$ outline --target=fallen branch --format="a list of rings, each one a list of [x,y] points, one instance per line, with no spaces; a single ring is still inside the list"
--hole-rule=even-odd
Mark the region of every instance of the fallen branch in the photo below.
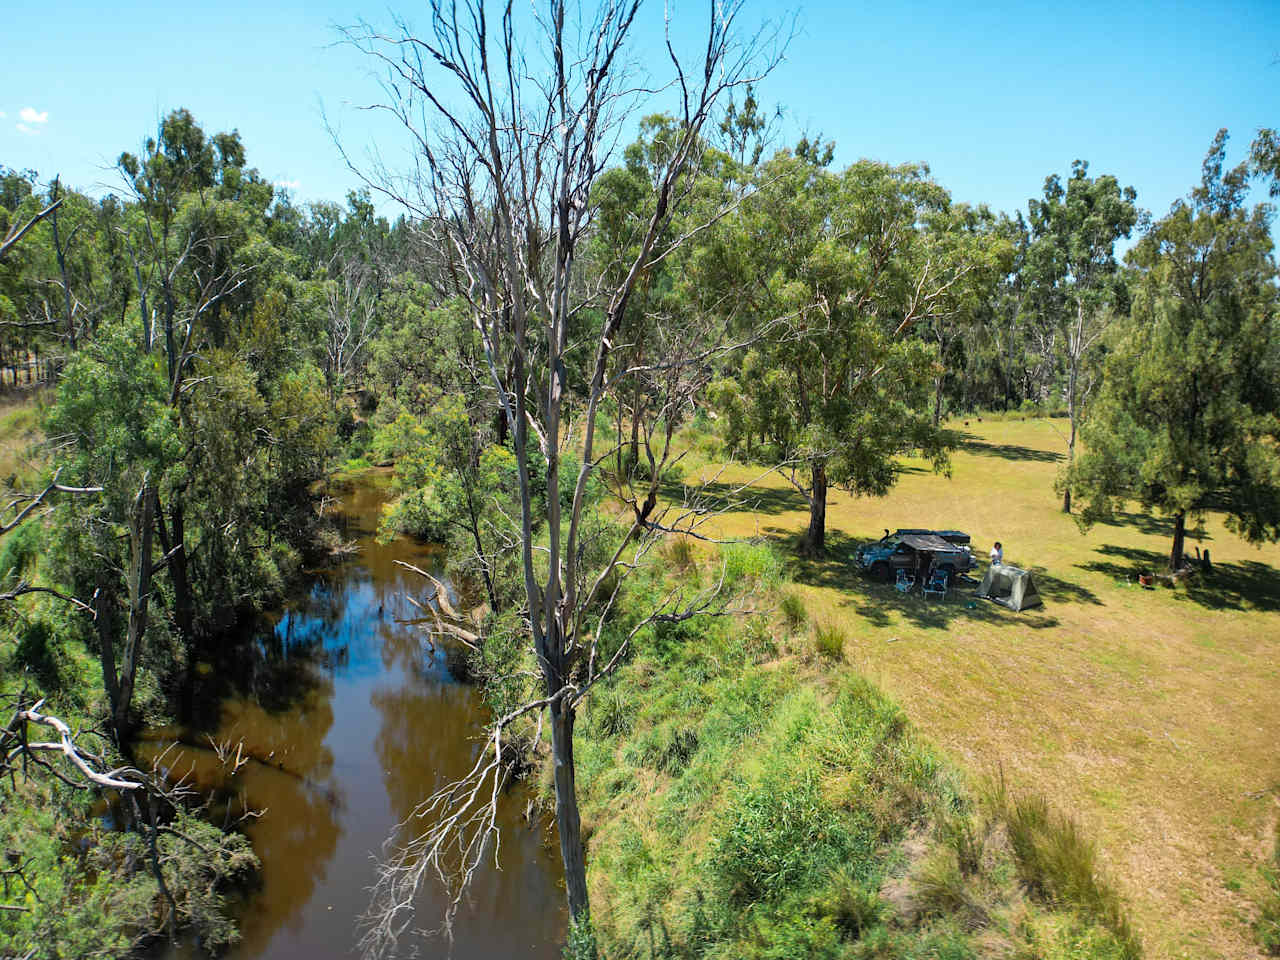
[[[15,748],[8,759],[12,760],[18,753],[36,751],[61,752],[71,764],[77,768],[86,779],[103,788],[125,791],[133,791],[144,785],[141,780],[124,780],[117,776],[121,771],[98,772],[90,766],[85,756],[74,742],[70,728],[64,721],[56,717],[39,713],[40,701],[33,709],[17,711],[16,720],[20,723],[34,723],[52,728],[59,736],[59,742],[26,743]]]

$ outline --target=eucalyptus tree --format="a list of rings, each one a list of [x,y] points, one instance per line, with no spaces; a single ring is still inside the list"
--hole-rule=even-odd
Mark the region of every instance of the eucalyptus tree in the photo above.
[[[64,575],[85,595],[97,593],[104,679],[121,744],[129,735],[131,695],[153,617],[152,600],[161,597],[183,642],[190,645],[214,636],[254,602],[280,591],[294,561],[289,544],[308,520],[309,484],[322,470],[332,436],[332,414],[324,399],[323,380],[298,333],[304,326],[289,257],[264,238],[271,187],[244,165],[243,149],[234,133],[207,137],[187,112],[171,113],[139,158],[125,153],[119,162],[134,198],[123,206],[116,225],[133,268],[119,278],[128,310],[102,324],[72,358],[46,415],[47,432],[60,438],[54,463],[82,484],[103,486],[103,496],[70,512],[61,528]],[[117,625],[117,601],[123,591],[125,612]],[[123,635],[117,658],[112,631]],[[162,570],[172,594],[159,589]]]
[[[1173,517],[1170,565],[1175,570],[1182,566],[1186,522],[1216,508],[1226,512],[1228,526],[1250,542],[1280,539],[1280,300],[1271,234],[1272,209],[1266,204],[1247,207],[1248,170],[1245,164],[1224,170],[1226,135],[1222,130],[1206,155],[1201,184],[1150,229],[1128,256],[1137,274],[1131,315],[1117,325],[1101,391],[1083,426],[1084,451],[1067,473],[1064,484],[1086,503],[1078,519],[1084,526],[1108,516],[1128,499]]]
[[[10,366],[24,365],[31,380],[50,380],[68,353],[74,351],[104,319],[119,315],[127,302],[127,286],[121,282],[128,268],[118,230],[121,205],[112,195],[97,201],[63,185],[57,177],[45,188],[19,174],[10,173],[2,177],[10,186],[0,190],[0,226],[14,234],[6,248],[13,249],[18,239],[25,238],[12,257],[0,264],[0,321]]]
[[[1000,283],[1009,273],[1014,254],[1002,222],[986,206],[972,207],[965,204],[952,204],[939,212],[929,215],[924,222],[924,235],[918,255],[943,275],[957,278],[937,296],[920,325],[926,339],[936,343],[940,366],[936,374],[932,421],[935,428],[941,424],[944,382],[956,363],[955,352],[966,344],[973,344],[979,332],[992,324],[994,303]]]
[[[730,154],[703,141],[694,152],[699,164],[688,172],[690,189],[682,209],[673,213],[656,243],[673,248],[642,270],[621,325],[627,336],[613,347],[616,362],[634,371],[625,388],[612,395],[618,440],[616,474],[625,485],[630,471],[638,470],[646,476],[650,466],[641,457],[641,435],[651,405],[662,403],[662,384],[642,372],[662,359],[664,330],[681,325],[680,317],[710,316],[703,273],[698,262],[706,252],[703,231],[743,196],[738,187],[748,182],[747,166],[734,160]],[[682,122],[670,114],[654,114],[641,119],[639,136],[623,150],[623,162],[600,175],[593,198],[599,209],[587,248],[586,272],[604,277],[611,286],[621,282],[635,257],[654,212],[660,181],[682,136]],[[742,112],[730,107],[718,127],[730,150],[746,150],[749,138],[762,132],[749,92]],[[597,311],[585,315],[583,325],[598,325],[601,319]],[[672,245],[669,240],[686,234],[691,242]]]
[[[1087,162],[1076,160],[1065,188],[1056,173],[1045,180],[1042,200],[1029,200],[1029,222],[1032,240],[1024,268],[1030,284],[1035,308],[1057,333],[1065,377],[1064,394],[1070,419],[1067,469],[1074,460],[1081,408],[1097,382],[1096,371],[1086,365],[1123,298],[1114,251],[1116,241],[1128,236],[1140,217],[1133,187],[1121,188],[1114,176],[1089,177]],[[1063,512],[1071,512],[1070,485],[1063,492]]]
[[[668,102],[677,121],[651,181],[653,196],[627,259],[616,272],[582,276],[584,245],[597,211],[593,191],[622,128],[653,86],[629,76],[640,0],[611,0],[586,8],[555,1],[526,15],[507,6],[432,0],[427,32],[356,30],[347,36],[385,68],[386,109],[404,125],[417,152],[414,177],[370,177],[377,187],[406,205],[463,302],[482,342],[493,398],[512,436],[520,507],[516,523],[528,637],[541,679],[541,695],[492,722],[487,748],[467,777],[423,802],[413,822],[431,824],[385,865],[376,889],[364,946],[374,952],[390,949],[411,922],[413,891],[432,871],[457,884],[454,905],[496,831],[496,797],[505,778],[504,733],[521,717],[544,714],[551,735],[557,823],[570,917],[577,931],[590,922],[572,736],[578,708],[595,684],[622,664],[630,642],[648,621],[694,616],[710,600],[672,598],[614,646],[598,620],[613,606],[626,573],[684,515],[659,504],[659,483],[674,456],[669,437],[719,344],[688,323],[666,326],[649,361],[623,367],[614,348],[628,337],[629,308],[646,272],[687,239],[666,229],[694,192],[704,131],[733,90],[759,78],[760,36],[739,37],[739,4],[712,4],[693,67],[675,52],[685,44],[667,36]],[[653,463],[643,490],[630,497],[631,517],[606,549],[586,549],[595,529],[585,509],[591,478],[599,466],[597,416],[632,376],[661,382],[662,400],[646,407],[652,425],[640,431],[643,454]],[[582,452],[567,497],[560,498],[562,458],[571,443]],[[570,330],[588,310],[601,317],[589,339],[573,341]],[[535,512],[534,488],[548,490],[542,509]],[[573,383],[583,391],[571,408]]]
[[[753,412],[756,424],[770,424],[771,457],[809,504],[810,520],[800,550],[815,555],[825,551],[827,497],[831,486],[871,495],[885,494],[898,476],[897,455],[914,447],[942,468],[946,463],[947,434],[933,423],[928,403],[939,369],[937,353],[916,334],[934,319],[950,313],[964,302],[960,290],[976,269],[960,234],[929,237],[920,224],[949,214],[949,196],[919,165],[894,166],[863,160],[836,174],[824,168],[831,157],[806,142],[794,153],[783,151],[760,170],[764,185],[726,233],[724,261],[734,266],[722,279],[739,318],[751,324],[764,317],[780,320],[769,336],[756,341],[712,389],[721,404],[736,403]]]

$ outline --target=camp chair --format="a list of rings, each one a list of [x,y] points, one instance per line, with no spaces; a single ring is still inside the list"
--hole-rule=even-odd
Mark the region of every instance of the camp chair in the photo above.
[[[936,595],[945,599],[948,588],[948,576],[946,571],[938,569],[932,572],[928,581],[922,588],[923,593],[926,598],[932,595]]]
[[[906,593],[910,591],[915,585],[915,576],[911,574],[905,569],[899,569],[897,572],[897,578],[895,584],[896,589],[901,592]]]

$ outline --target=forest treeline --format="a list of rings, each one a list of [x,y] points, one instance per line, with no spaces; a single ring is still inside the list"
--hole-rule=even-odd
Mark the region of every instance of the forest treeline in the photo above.
[[[489,658],[491,680],[530,631],[531,583],[546,572],[530,543],[574,542],[565,592],[603,624],[613,609],[623,540],[684,530],[663,511],[686,422],[714,431],[723,454],[783,471],[810,504],[810,523],[799,550],[823,552],[828,490],[888,493],[904,452],[917,450],[943,471],[959,438],[952,417],[989,410],[1061,415],[1068,460],[1059,482],[1063,506],[1087,525],[1128,499],[1177,517],[1171,564],[1180,566],[1184,525],[1214,507],[1250,541],[1280,536],[1280,349],[1271,206],[1249,204],[1250,183],[1276,180],[1275,137],[1263,130],[1247,163],[1227,165],[1225,132],[1211,143],[1198,186],[1163,216],[1145,212],[1121,173],[1097,173],[1084,161],[1048,175],[1025,210],[1004,213],[955,201],[924,164],[835,163],[834,144],[808,139],[774,150],[765,113],[749,87],[732,107],[696,128],[668,114],[645,117],[617,164],[592,177],[567,257],[552,270],[558,339],[551,349],[520,340],[521,310],[540,323],[539,300],[496,285],[481,267],[512,218],[489,193],[463,217],[478,253],[442,254],[464,234],[428,216],[382,217],[369,189],[337,202],[299,205],[257,173],[237,133],[207,134],[187,111],[173,111],[139,150],[119,156],[119,189],[95,197],[36,172],[0,168],[0,390],[35,398],[44,440],[11,475],[1,558],[4,698],[18,715],[41,699],[105,731],[97,751],[126,759],[140,724],[173,716],[184,678],[249,615],[278,601],[309,559],[342,548],[323,520],[324,481],[337,469],[394,461],[396,494],[383,529],[449,543],[456,575],[486,603],[485,629],[462,637]],[[39,862],[11,879],[47,885],[20,911],[0,915],[0,931],[54,937],[60,955],[106,955],[178,921],[210,924],[210,943],[232,935],[213,921],[219,905],[196,895],[247,867],[243,849],[230,849],[218,877],[174,870],[166,891],[151,827],[154,875],[131,866],[130,908],[110,907],[98,881],[148,855],[102,857],[90,891],[51,841]],[[4,792],[0,816],[13,830],[78,806],[70,787],[51,779],[38,790]],[[626,657],[630,634],[597,651],[604,629],[590,636],[590,670]],[[521,255],[533,289],[553,243],[530,236]],[[649,613],[647,622],[676,622],[713,611],[708,601]],[[582,669],[567,632],[562,677]],[[549,690],[539,708],[559,709],[566,687]],[[524,686],[496,705],[522,710]],[[622,504],[622,526],[596,503]],[[605,570],[594,583],[572,570]]]

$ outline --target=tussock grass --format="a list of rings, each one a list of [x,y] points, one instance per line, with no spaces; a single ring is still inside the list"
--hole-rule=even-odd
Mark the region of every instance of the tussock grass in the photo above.
[[[813,642],[816,653],[820,656],[831,661],[839,661],[844,659],[844,652],[847,639],[847,635],[843,627],[834,623],[828,622],[815,624],[813,632]]]
[[[973,932],[988,926],[992,920],[991,914],[979,895],[977,887],[961,869],[955,849],[945,844],[938,844],[916,866],[911,878],[912,900],[909,915],[915,922],[939,919],[952,919],[967,931]]]
[[[685,537],[675,537],[668,540],[663,544],[661,552],[664,560],[675,570],[685,571],[692,567],[695,561],[695,555],[692,543]]]
[[[1117,891],[1102,875],[1095,842],[1086,836],[1075,819],[1051,806],[1043,796],[1034,794],[1012,796],[1002,778],[987,786],[984,801],[1005,828],[1020,881],[1032,897],[1051,906],[1070,906],[1086,918],[1110,930],[1125,949],[1125,958],[1141,957],[1141,947]]]
[[[788,591],[784,593],[779,604],[779,609],[788,628],[793,631],[798,629],[808,620],[808,613],[803,601],[797,594]]]
[[[988,821],[973,819],[975,805],[955,775],[917,735],[903,711],[864,676],[816,662],[807,647],[793,654],[764,639],[789,629],[782,599],[794,591],[769,553],[752,546],[732,557],[739,590],[750,591],[773,613],[733,622],[721,618],[687,621],[676,635],[656,631],[594,702],[575,742],[584,827],[591,836],[588,863],[596,938],[603,956],[852,960],[856,958],[971,957],[985,953],[984,937],[1000,944],[999,954],[1061,960],[1119,960],[1113,934],[1077,917],[1072,888],[1058,898],[1031,902],[1023,891],[1007,839],[992,845]],[[664,594],[671,584],[652,572],[638,575],[619,615],[625,623],[632,605]],[[908,836],[934,837],[920,856],[903,854]],[[820,623],[836,638],[831,648],[845,651],[844,629]],[[911,890],[905,899],[889,891],[895,881]]]

